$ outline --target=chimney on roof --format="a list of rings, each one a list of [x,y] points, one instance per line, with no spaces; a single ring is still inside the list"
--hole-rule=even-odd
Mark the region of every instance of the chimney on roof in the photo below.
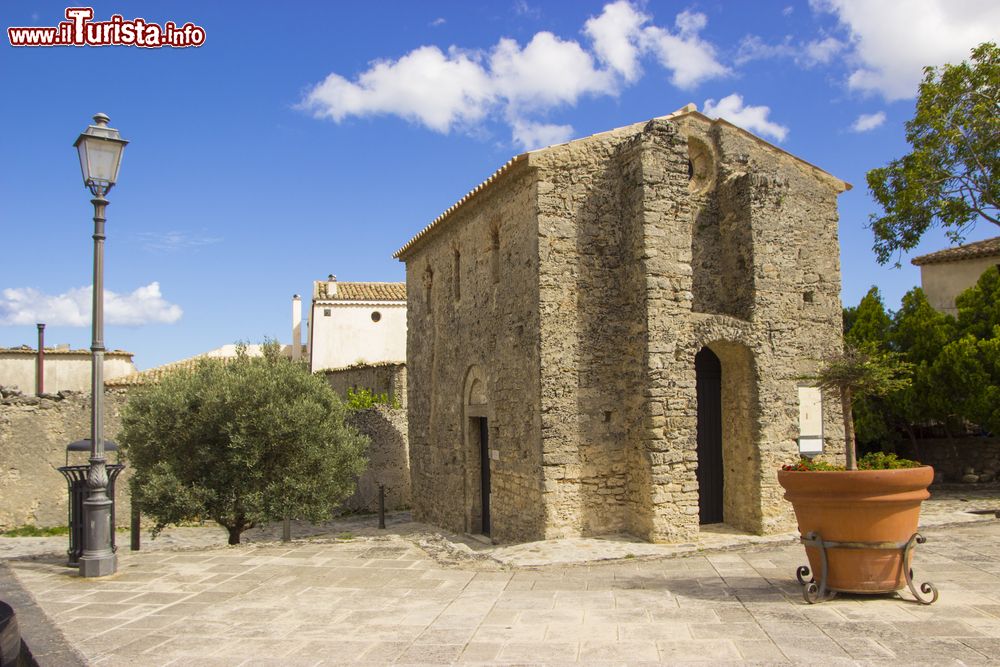
[[[337,291],[337,280],[335,274],[329,274],[327,281],[327,298],[335,298]]]
[[[43,323],[37,323],[38,335],[38,344],[36,366],[36,395],[41,395],[44,391],[44,330],[46,325]]]
[[[292,361],[298,361],[301,356],[301,330],[302,318],[301,299],[299,295],[295,294],[292,299]]]

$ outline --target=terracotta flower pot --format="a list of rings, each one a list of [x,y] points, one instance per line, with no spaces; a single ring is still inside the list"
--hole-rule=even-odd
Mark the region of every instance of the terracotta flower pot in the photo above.
[[[800,533],[804,536],[814,532],[825,542],[900,544],[900,549],[828,548],[827,587],[835,591],[869,593],[895,591],[906,587],[905,572],[911,567],[909,562],[903,563],[903,546],[917,531],[921,503],[930,496],[927,488],[933,479],[934,471],[930,465],[905,469],[842,471],[779,471],[778,480],[786,492],[784,497],[793,504]],[[819,580],[821,569],[820,548],[807,546],[806,550],[813,575]]]

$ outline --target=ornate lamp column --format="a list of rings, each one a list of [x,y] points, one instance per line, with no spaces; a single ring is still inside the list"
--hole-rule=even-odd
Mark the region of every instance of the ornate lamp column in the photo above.
[[[104,344],[103,308],[104,302],[103,275],[105,228],[105,212],[108,201],[105,197],[117,180],[123,149],[128,142],[122,139],[116,129],[108,127],[109,116],[99,113],[93,117],[95,124],[90,126],[79,136],[74,145],[78,149],[84,183],[94,196],[91,201],[94,207],[94,249],[92,327],[92,403],[90,468],[88,474],[88,496],[83,504],[84,522],[84,550],[80,560],[80,575],[84,577],[97,577],[113,574],[117,567],[117,558],[111,546],[111,520],[113,501],[107,494],[108,478],[105,459],[103,366],[105,349]]]

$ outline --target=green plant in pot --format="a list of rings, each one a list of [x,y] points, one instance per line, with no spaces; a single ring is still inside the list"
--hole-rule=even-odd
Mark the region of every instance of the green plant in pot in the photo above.
[[[794,509],[814,579],[806,582],[811,570],[802,566],[797,574],[807,602],[816,602],[838,592],[865,593],[888,593],[908,587],[920,603],[930,604],[937,599],[937,592],[931,584],[922,584],[920,590],[932,598],[924,599],[913,585],[910,564],[914,545],[924,541],[917,531],[921,503],[930,495],[927,489],[933,479],[933,468],[881,453],[867,455],[859,461],[856,457],[851,402],[855,396],[882,396],[908,386],[910,367],[895,354],[847,346],[843,355],[825,360],[817,375],[806,378],[822,389],[839,392],[844,419],[846,463],[844,467],[807,459],[783,467],[777,477]]]

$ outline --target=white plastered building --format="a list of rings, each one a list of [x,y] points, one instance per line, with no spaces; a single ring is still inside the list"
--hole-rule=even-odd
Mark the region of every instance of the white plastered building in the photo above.
[[[406,285],[401,282],[339,282],[331,274],[326,280],[314,281],[309,323],[308,351],[311,371],[395,362],[401,363],[406,361],[406,335],[407,319]]]

